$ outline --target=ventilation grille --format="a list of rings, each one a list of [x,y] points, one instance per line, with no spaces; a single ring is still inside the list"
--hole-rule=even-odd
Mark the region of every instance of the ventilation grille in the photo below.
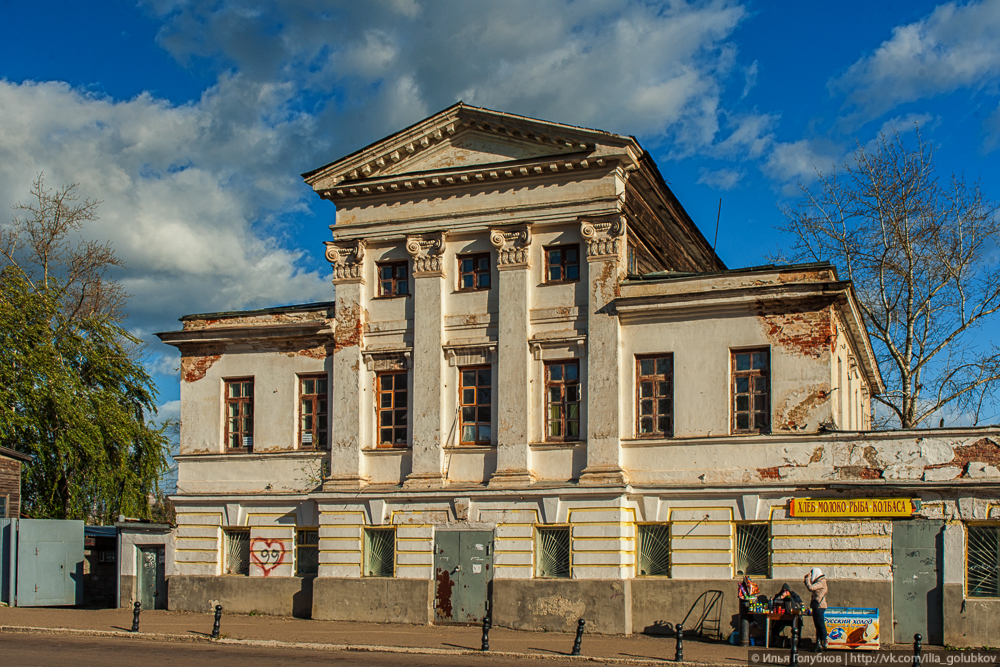
[[[736,531],[736,563],[737,575],[768,576],[769,564],[769,532],[767,524],[738,524]]]
[[[1000,597],[1000,579],[998,579],[998,563],[1000,563],[1000,529],[995,526],[968,526],[968,597],[982,597],[993,598]]]
[[[248,530],[235,530],[233,531],[226,531],[226,573],[248,576],[250,567],[249,548],[250,535]]]
[[[639,525],[639,576],[670,576],[670,534],[669,525],[665,524],[657,525]]]
[[[569,527],[560,527],[556,528],[537,528],[537,559],[536,576],[548,578],[568,578],[570,574],[570,534]]]
[[[365,529],[365,576],[374,577],[394,577],[394,570],[395,532],[391,529]]]
[[[318,557],[318,531],[314,530],[298,530],[297,535],[296,566],[298,574],[308,576],[317,574],[319,562]]]

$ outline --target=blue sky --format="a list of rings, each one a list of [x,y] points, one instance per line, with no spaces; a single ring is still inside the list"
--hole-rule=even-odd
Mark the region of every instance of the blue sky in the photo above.
[[[467,103],[637,136],[705,235],[712,238],[720,198],[719,254],[730,267],[759,264],[788,242],[772,229],[780,220],[779,205],[793,203],[799,182],[806,184],[886,129],[910,132],[916,121],[937,150],[938,170],[981,180],[987,196],[1000,199],[1000,0],[939,4],[920,0],[812,2],[790,1],[645,2],[565,1],[445,2],[402,0],[360,2],[212,0],[0,1],[0,206],[25,199],[35,173],[44,172],[49,185],[79,183],[81,194],[102,200],[101,220],[87,233],[112,242],[131,268],[121,276],[132,297],[129,327],[151,343],[150,359],[166,414],[177,414],[177,353],[155,342],[153,332],[175,329],[182,314],[330,299],[333,292],[321,247],[334,216],[333,204],[319,201],[298,176],[463,99]]]

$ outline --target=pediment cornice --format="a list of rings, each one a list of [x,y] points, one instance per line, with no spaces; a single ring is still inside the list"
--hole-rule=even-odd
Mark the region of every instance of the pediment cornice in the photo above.
[[[490,139],[532,147],[533,151],[544,150],[544,158],[550,160],[570,154],[599,155],[603,158],[605,153],[625,154],[636,161],[643,151],[632,138],[605,132],[545,121],[465,105],[459,103],[414,125],[343,158],[303,175],[306,182],[322,195],[332,196],[337,188],[343,190],[347,195],[351,186],[360,193],[367,183],[406,175],[406,162],[416,163],[438,147],[446,145],[460,136],[474,133]]]

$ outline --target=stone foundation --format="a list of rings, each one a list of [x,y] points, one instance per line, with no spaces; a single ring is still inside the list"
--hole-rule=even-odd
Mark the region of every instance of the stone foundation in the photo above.
[[[310,618],[313,604],[313,579],[296,577],[263,577],[195,575],[179,576],[168,577],[168,597],[170,610],[205,612],[214,611],[215,604],[221,604],[225,613],[249,613]]]
[[[322,578],[315,579],[312,600],[312,619],[321,620],[358,621],[356,622],[430,624],[432,620],[433,584],[432,580],[385,578]]]

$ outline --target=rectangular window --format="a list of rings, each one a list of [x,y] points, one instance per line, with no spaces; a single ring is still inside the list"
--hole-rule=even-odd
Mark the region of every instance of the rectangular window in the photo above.
[[[672,354],[636,357],[637,393],[637,422],[636,431],[638,437],[657,438],[673,437],[673,413]]]
[[[224,529],[225,543],[225,574],[230,574],[248,576],[250,568],[250,531],[246,529]]]
[[[232,450],[253,451],[253,393],[254,383],[253,378],[245,379],[225,380],[225,387],[226,432],[225,439],[227,447]]]
[[[364,528],[364,576],[373,577],[394,577],[395,552],[395,530],[391,528]]]
[[[379,297],[405,296],[409,294],[408,283],[408,262],[403,261],[401,262],[390,262],[377,264],[377,269],[379,284]]]
[[[408,442],[407,432],[408,416],[408,371],[384,371],[376,373],[377,393],[377,403],[378,447],[406,447]]]
[[[545,283],[571,282],[579,280],[579,247],[575,245],[558,245],[544,248],[545,254],[546,274]]]
[[[300,449],[328,449],[328,380],[325,374],[315,376],[300,376],[299,381],[299,408],[300,414],[299,427]]]
[[[741,576],[745,575],[765,577],[769,577],[770,553],[770,544],[769,525],[765,523],[736,524],[736,575]]]
[[[733,397],[732,418],[732,433],[770,433],[769,349],[765,349],[736,351],[732,351],[732,393]]]
[[[459,270],[459,291],[467,291],[489,289],[491,285],[490,253],[458,256]]]
[[[536,561],[535,576],[541,578],[569,578],[571,573],[570,566],[570,529],[567,525],[558,527],[536,527]]]
[[[639,554],[638,563],[638,576],[670,576],[670,524],[639,524],[638,529]]]
[[[1000,526],[990,525],[967,525],[967,580],[968,598],[995,598],[1000,597]]]
[[[576,440],[580,438],[579,413],[581,397],[581,386],[579,380],[578,360],[566,361],[546,362],[545,367],[546,399],[546,422],[545,439],[549,441]]]
[[[492,442],[491,417],[492,391],[492,373],[490,367],[476,367],[474,368],[460,368],[460,377],[461,444],[482,445],[488,445]]]
[[[300,576],[314,576],[318,574],[318,567],[319,563],[318,550],[319,543],[318,530],[314,529],[298,529],[296,536],[296,573]]]

